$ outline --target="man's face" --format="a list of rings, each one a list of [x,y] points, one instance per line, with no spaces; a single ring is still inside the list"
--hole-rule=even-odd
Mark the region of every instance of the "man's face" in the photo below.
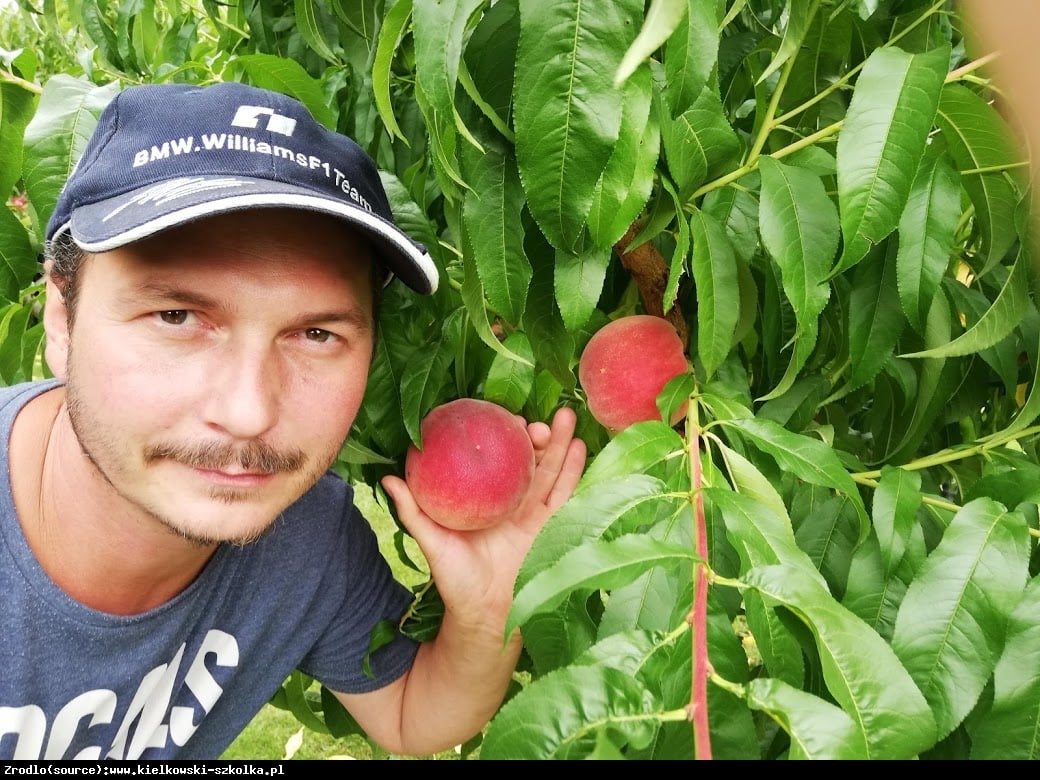
[[[363,396],[372,351],[374,323],[367,247],[331,217],[285,210],[265,210],[214,217],[127,247],[87,258],[83,267],[75,324],[68,336],[63,369],[52,366],[65,380],[70,419],[81,447],[102,477],[131,509],[197,543],[246,542],[259,535],[330,467],[349,431]]]

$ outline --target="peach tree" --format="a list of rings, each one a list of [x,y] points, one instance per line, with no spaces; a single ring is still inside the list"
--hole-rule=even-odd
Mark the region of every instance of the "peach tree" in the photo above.
[[[388,288],[368,396],[336,468],[359,483],[400,469],[427,410],[457,397],[487,398],[534,421],[565,404],[577,409],[591,458],[576,494],[547,524],[520,571],[510,623],[527,639],[514,690],[475,744],[481,758],[1034,758],[1040,751],[1040,581],[1038,573],[1038,317],[1026,155],[1013,140],[1014,111],[989,79],[991,53],[976,46],[954,3],[936,0],[128,0],[21,0],[0,14],[0,182],[10,207],[0,210],[0,378],[5,384],[47,374],[40,356],[38,257],[42,227],[100,109],[123,83],[240,79],[293,94],[325,123],[353,136],[376,157],[400,222],[430,247],[444,280],[429,300]],[[590,417],[575,367],[583,346],[604,323],[637,312],[665,318],[683,339],[690,367],[657,397],[661,417],[609,433]],[[311,681],[293,677],[277,700],[313,728],[344,734],[357,728]],[[427,584],[399,629],[426,637],[438,627],[436,588]],[[662,422],[684,403],[688,414],[674,427]],[[400,535],[400,556],[421,568]]]

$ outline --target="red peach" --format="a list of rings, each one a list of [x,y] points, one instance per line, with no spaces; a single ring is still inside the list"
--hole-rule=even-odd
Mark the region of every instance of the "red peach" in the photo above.
[[[621,317],[600,328],[589,340],[580,357],[578,369],[579,381],[585,393],[589,411],[598,422],[612,432],[617,432],[636,422],[662,419],[655,401],[667,382],[689,370],[683,344],[673,326],[664,319],[656,316],[642,314]],[[671,424],[675,424],[685,417],[686,403],[672,417]]]
[[[438,524],[456,530],[477,530],[494,526],[516,509],[532,482],[535,468],[534,449],[523,420],[497,404],[479,399],[461,398],[431,409],[421,424],[421,450],[413,445],[408,448],[405,464],[405,479],[419,507]]]

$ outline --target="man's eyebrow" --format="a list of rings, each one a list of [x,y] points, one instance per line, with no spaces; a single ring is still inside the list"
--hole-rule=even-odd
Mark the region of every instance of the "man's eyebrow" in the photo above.
[[[140,302],[140,299],[154,299],[165,302],[171,302],[197,308],[212,308],[219,305],[217,299],[200,292],[170,285],[153,282],[143,282],[128,289],[121,297],[129,302]]]
[[[154,299],[163,304],[170,304],[172,308],[189,308],[210,309],[219,308],[224,305],[216,298],[195,290],[188,290],[180,287],[153,282],[144,282],[128,291],[122,297],[129,302],[140,303],[141,298]],[[357,307],[347,307],[342,309],[334,309],[319,311],[303,311],[288,320],[288,327],[295,328],[314,326],[321,323],[341,323],[369,332],[373,327],[372,317]]]

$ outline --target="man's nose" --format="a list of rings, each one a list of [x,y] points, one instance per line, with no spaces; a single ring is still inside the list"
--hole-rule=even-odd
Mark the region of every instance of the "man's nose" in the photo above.
[[[235,439],[254,439],[269,431],[277,420],[281,390],[284,384],[278,357],[274,348],[261,346],[228,345],[216,370],[211,394],[206,403],[207,413],[207,424],[220,429]]]

